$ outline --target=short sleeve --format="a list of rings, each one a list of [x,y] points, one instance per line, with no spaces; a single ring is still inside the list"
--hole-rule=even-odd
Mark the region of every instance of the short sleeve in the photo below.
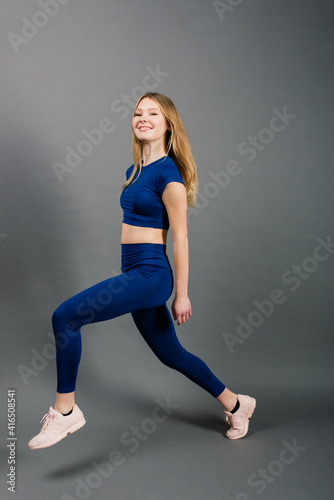
[[[126,180],[128,180],[130,176],[132,171],[133,165],[131,165],[126,171]]]
[[[176,165],[174,164],[162,164],[159,169],[157,173],[157,185],[158,193],[162,196],[164,190],[168,183],[173,182],[178,182],[184,184],[182,177]]]

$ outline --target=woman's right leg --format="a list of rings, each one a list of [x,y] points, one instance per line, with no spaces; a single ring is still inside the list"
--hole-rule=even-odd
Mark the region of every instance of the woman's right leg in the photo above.
[[[61,304],[54,312],[52,316],[52,322],[56,345],[57,387],[57,396],[56,407],[68,410],[67,406],[74,403],[74,394],[82,347],[81,340],[81,327],[85,325],[108,320],[137,310],[159,306],[169,298],[171,292],[168,277],[168,270],[162,269],[153,270],[148,273],[139,269],[132,269],[119,275],[103,281],[79,293]]]
[[[125,273],[103,281],[77,294],[59,305],[52,315],[52,324],[55,337],[56,347],[57,387],[56,400],[54,409],[62,414],[68,413],[75,406],[75,387],[82,348],[81,327],[87,324],[110,319],[123,314],[127,299],[132,299],[131,294],[126,297],[121,292],[125,290],[127,294],[129,281],[136,284],[134,273]],[[115,300],[116,295],[119,300]]]
[[[28,445],[31,449],[39,449],[53,445],[65,437],[69,433],[75,432],[85,424],[85,418],[78,406],[74,404],[74,394],[79,363],[81,355],[81,327],[88,324],[108,320],[127,313],[148,307],[156,307],[165,302],[169,297],[171,292],[169,278],[169,270],[152,269],[149,273],[144,270],[132,269],[119,275],[103,281],[87,289],[62,303],[53,313],[52,320],[56,343],[57,391],[55,408],[50,407],[49,412],[43,418],[43,427],[38,435],[31,439]]]

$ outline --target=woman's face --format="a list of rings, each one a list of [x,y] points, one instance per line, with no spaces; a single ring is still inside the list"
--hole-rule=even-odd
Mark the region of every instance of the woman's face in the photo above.
[[[153,100],[147,97],[138,104],[132,122],[133,129],[136,136],[140,141],[145,142],[158,141],[164,138],[167,128],[167,122],[158,104]]]

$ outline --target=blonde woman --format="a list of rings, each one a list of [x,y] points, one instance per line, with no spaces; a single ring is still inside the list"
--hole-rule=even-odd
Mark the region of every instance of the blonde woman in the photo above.
[[[193,315],[188,293],[189,253],[187,231],[187,206],[196,206],[196,196],[198,189],[198,178],[189,140],[174,103],[165,95],[154,92],[147,92],[141,96],[136,104],[132,120],[132,150],[134,162],[126,171],[126,181],[122,188],[120,202],[124,213],[121,238],[121,274],[103,281],[63,302],[53,313],[52,320],[56,346],[57,388],[55,404],[44,417],[41,432],[27,443],[31,449],[47,448],[85,425],[84,415],[75,402],[75,388],[81,353],[81,327],[87,324],[108,320],[130,312],[136,326],[149,347],[164,364],[180,372],[217,399],[224,407],[226,420],[231,426],[226,434],[229,439],[239,439],[247,434],[249,422],[257,403],[253,397],[233,393],[214,375],[203,361],[183,348],[176,335],[173,319],[179,326]],[[173,320],[166,305],[174,287],[174,275],[166,252],[167,234],[170,227],[171,232],[175,273],[175,295],[171,309]]]

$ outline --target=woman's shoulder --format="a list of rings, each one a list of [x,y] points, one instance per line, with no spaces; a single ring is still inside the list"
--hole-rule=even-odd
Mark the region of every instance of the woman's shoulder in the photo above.
[[[177,170],[178,172],[178,168],[176,164],[173,159],[169,156],[166,156],[162,161],[158,163],[157,167],[157,171],[162,171],[167,168],[171,170]]]
[[[126,178],[128,179],[130,176],[134,167],[134,164],[131,165],[131,166],[127,168],[126,173]]]
[[[175,181],[184,184],[184,182],[177,166],[171,157],[166,157],[166,159],[160,163],[157,170],[156,181],[159,193],[162,193],[166,185],[170,182]]]

